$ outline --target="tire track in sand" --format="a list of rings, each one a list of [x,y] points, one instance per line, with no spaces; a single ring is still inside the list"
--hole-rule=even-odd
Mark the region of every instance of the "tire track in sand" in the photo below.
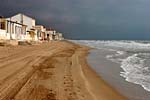
[[[22,87],[28,80],[32,75],[35,71],[35,69],[30,66],[33,66],[37,62],[42,59],[44,58],[38,57],[40,58],[36,58],[34,61],[33,59],[31,63],[29,60],[28,64],[27,62],[25,67],[24,65],[24,68],[15,72],[13,76],[8,78],[8,79],[5,80],[4,85],[3,83],[0,87],[0,100],[11,100]]]

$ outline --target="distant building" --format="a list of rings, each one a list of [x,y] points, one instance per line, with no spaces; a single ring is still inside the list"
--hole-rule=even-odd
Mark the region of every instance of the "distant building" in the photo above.
[[[45,40],[45,36],[46,32],[45,34],[46,30],[45,32],[46,28],[45,30],[44,26],[40,25],[36,25],[35,28],[36,31],[37,29],[37,36],[38,40]]]
[[[61,33],[56,33],[55,40],[63,40],[63,34]]]
[[[47,29],[46,32],[46,39],[49,40],[55,40],[56,32],[56,30],[52,29]]]
[[[58,40],[63,40],[64,38],[62,33],[58,33]]]

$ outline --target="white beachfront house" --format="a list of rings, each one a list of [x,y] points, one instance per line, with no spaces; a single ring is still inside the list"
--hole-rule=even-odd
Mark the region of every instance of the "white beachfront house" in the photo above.
[[[64,38],[63,39],[63,34],[61,33],[56,33],[56,39],[59,40],[63,40]]]
[[[18,14],[13,16],[9,18],[7,18],[8,20],[22,24],[27,26],[26,29],[25,38],[23,39],[28,40],[38,40],[37,34],[37,30],[35,30],[35,23],[36,23],[35,19],[32,18],[26,15],[20,13]]]
[[[24,39],[26,34],[26,30],[27,26],[23,24],[19,23],[15,21],[12,21],[8,18],[0,17],[0,39],[5,40],[20,40]]]
[[[55,40],[56,30],[49,28],[51,29],[47,29],[46,32],[46,39],[49,40]]]
[[[35,28],[36,31],[37,29],[37,36],[38,40],[45,40],[45,36],[46,32],[45,34],[46,30],[44,27],[45,26],[40,25],[36,25]]]
[[[63,34],[61,33],[56,33],[55,36],[55,40],[63,40],[64,38],[63,39]]]

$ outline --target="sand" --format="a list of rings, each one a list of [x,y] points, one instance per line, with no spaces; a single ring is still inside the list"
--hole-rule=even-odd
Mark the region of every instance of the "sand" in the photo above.
[[[116,90],[111,87],[96,74],[88,65],[86,61],[87,56],[90,48],[83,46],[77,45],[70,42],[64,41],[59,42],[45,43],[37,45],[25,46],[0,47],[0,100],[126,100],[126,98],[119,94]]]

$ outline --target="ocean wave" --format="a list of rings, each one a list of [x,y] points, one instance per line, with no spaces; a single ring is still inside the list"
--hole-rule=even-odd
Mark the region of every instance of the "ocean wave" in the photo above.
[[[116,51],[116,54],[107,55],[106,57],[107,59],[112,61],[113,62],[121,64],[119,63],[121,63],[123,59],[119,58],[121,56],[125,54],[125,52],[123,51]]]
[[[114,49],[120,50],[131,51],[131,50],[134,51],[134,50],[139,51],[144,51],[142,50],[146,51],[150,51],[150,42],[146,42],[146,44],[143,40],[143,42],[139,41],[141,42],[135,41],[124,41],[126,40],[122,41],[114,41],[116,40],[110,41],[95,40],[72,40],[72,41],[77,43],[86,45],[92,47],[99,49],[103,48]]]
[[[126,81],[141,85],[145,90],[150,91],[150,72],[149,68],[150,68],[149,66],[145,66],[145,63],[146,59],[141,58],[138,56],[148,55],[146,54],[141,55],[143,54],[135,54],[131,56],[130,56],[122,61],[121,66],[121,67],[124,71],[123,73],[122,71],[120,75],[126,79]]]

